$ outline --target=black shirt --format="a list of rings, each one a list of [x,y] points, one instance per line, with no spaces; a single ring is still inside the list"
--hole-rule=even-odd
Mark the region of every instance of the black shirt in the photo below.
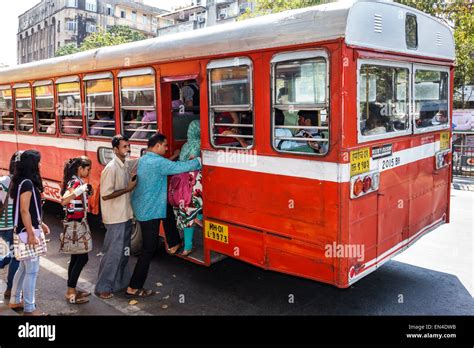
[[[39,217],[37,216],[37,212],[34,199],[33,190],[34,188],[38,208],[41,215],[41,198],[39,190],[34,186],[30,180],[25,180],[21,186],[20,195],[25,192],[33,192],[31,197],[29,210],[31,217],[33,228],[39,228]],[[25,226],[24,226],[20,212],[20,204],[18,204],[18,212],[17,209],[17,199],[20,197],[17,197],[18,193],[16,191],[14,198],[14,217],[18,215],[18,224],[16,232],[20,233]]]

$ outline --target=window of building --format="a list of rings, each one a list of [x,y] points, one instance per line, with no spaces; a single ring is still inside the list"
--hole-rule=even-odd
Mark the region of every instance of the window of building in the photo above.
[[[22,84],[14,86],[15,96],[16,122],[16,128],[18,132],[33,133],[33,125],[32,102],[31,87],[27,84]]]
[[[57,32],[60,33],[61,23],[61,22],[59,19],[58,22]]]
[[[77,21],[75,20],[66,20],[66,30],[71,31],[76,31],[77,23]]]
[[[95,33],[97,30],[97,28],[95,24],[89,22],[87,23],[86,24],[86,32],[89,33]]]
[[[107,9],[106,11],[107,15],[111,16],[113,14],[112,10],[112,6],[109,4],[107,4]]]
[[[86,10],[88,11],[97,12],[97,0],[86,0]]]
[[[115,135],[115,131],[113,87],[113,77],[111,73],[102,73],[100,74],[86,75],[84,78],[84,84],[86,99],[86,105],[85,105],[87,125],[87,131],[90,136],[103,137],[112,137]]]
[[[78,4],[78,0],[67,0],[67,7],[70,7],[77,8]]]
[[[315,51],[304,51],[283,53],[275,55],[272,60],[273,87],[272,102],[273,106],[272,111],[272,145],[275,150],[280,152],[301,153],[315,155],[325,155],[329,149],[329,136],[328,73],[327,54],[323,51],[313,50]]]
[[[121,11],[121,18],[124,18],[125,20],[126,16],[126,11],[122,10]]]
[[[145,141],[153,135],[157,130],[157,118],[155,96],[155,74],[152,68],[123,71],[119,73],[120,83],[121,111],[122,128],[126,136],[133,140],[141,140]]]
[[[53,85],[52,81],[38,81],[33,84],[35,94],[35,111],[37,132],[45,134],[56,134],[56,126],[54,110],[54,98]]]
[[[407,48],[412,49],[417,49],[418,45],[417,19],[416,15],[411,14],[407,14],[406,16],[405,23],[405,35]]]
[[[12,99],[12,92],[9,86],[0,86],[0,131],[8,131],[10,132],[14,130],[14,119]]]
[[[132,13],[131,17],[132,21],[136,22],[137,20],[137,13],[134,11],[132,11]]]
[[[148,18],[146,14],[143,14],[142,20],[143,18],[143,24],[147,25],[148,23]]]
[[[254,143],[254,129],[252,63],[250,59],[243,57],[244,58],[227,59],[214,61],[208,64],[208,70],[209,88],[211,92],[209,104],[211,127],[211,143],[216,147],[228,147],[251,148]]]
[[[439,70],[435,68],[423,67],[421,66],[415,69],[414,80],[414,123],[417,130],[433,130],[433,127],[440,128],[447,128],[449,125],[449,111],[448,107],[449,103],[449,74],[448,70]]]
[[[59,122],[60,134],[74,136],[78,136],[82,133],[83,125],[82,120],[81,95],[79,79],[78,77],[59,78],[56,82],[56,86],[58,99],[57,111]]]
[[[410,131],[409,110],[409,79],[410,71],[408,66],[364,61],[361,60],[359,70],[358,89],[359,138],[363,141],[396,136],[406,134]]]

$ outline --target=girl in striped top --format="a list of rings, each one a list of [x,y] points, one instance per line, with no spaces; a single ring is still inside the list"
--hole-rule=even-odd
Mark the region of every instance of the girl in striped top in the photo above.
[[[61,205],[64,205],[65,215],[65,219],[71,221],[82,221],[87,215],[88,197],[92,194],[92,190],[90,186],[83,181],[89,177],[92,163],[90,159],[85,156],[70,159],[65,165],[64,172]],[[81,304],[89,302],[88,296],[90,295],[90,292],[76,290],[77,283],[83,268],[88,263],[88,253],[82,254],[72,254],[68,270],[68,275],[66,299],[69,303],[76,304]]]

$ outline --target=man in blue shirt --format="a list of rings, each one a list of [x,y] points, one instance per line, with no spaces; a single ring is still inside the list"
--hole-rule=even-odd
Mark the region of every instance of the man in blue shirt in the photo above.
[[[163,157],[167,151],[168,145],[166,137],[159,133],[155,133],[148,141],[146,154],[139,161],[137,173],[138,178],[136,187],[132,194],[131,202],[135,217],[140,224],[143,240],[143,247],[132,276],[126,295],[130,297],[144,297],[152,295],[154,291],[143,289],[149,269],[150,263],[158,245],[159,231],[161,221],[165,222],[175,221],[169,217],[173,215],[172,209],[167,206],[167,176],[201,169],[201,159],[197,158],[189,161],[174,162]],[[167,243],[173,253],[179,248],[180,242],[179,235],[171,241],[167,232]],[[177,232],[176,226],[167,226],[171,228]]]

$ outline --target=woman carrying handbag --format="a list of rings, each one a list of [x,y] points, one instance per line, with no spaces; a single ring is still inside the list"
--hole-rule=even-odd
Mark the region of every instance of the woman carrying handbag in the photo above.
[[[92,164],[90,159],[85,156],[75,158],[71,159],[65,164],[63,182],[61,205],[64,206],[65,214],[65,218],[63,222],[64,230],[60,237],[60,252],[71,254],[71,257],[68,269],[67,291],[65,297],[67,302],[74,304],[83,304],[89,302],[90,292],[75,289],[82,270],[88,261],[88,252],[92,250],[92,242],[90,230],[87,220],[88,198],[92,193],[91,186],[83,182],[89,176]]]
[[[41,222],[41,199],[40,194],[43,189],[40,171],[40,164],[41,156],[39,152],[34,150],[29,150],[22,152],[18,152],[15,161],[15,168],[12,187],[10,194],[14,201],[14,233],[15,257],[20,261],[20,265],[14,277],[9,307],[15,310],[23,309],[23,314],[29,316],[37,316],[48,315],[36,309],[35,296],[36,283],[40,265],[40,255],[45,255],[46,249],[44,234],[49,234],[49,228]],[[23,301],[20,299],[23,292]]]

